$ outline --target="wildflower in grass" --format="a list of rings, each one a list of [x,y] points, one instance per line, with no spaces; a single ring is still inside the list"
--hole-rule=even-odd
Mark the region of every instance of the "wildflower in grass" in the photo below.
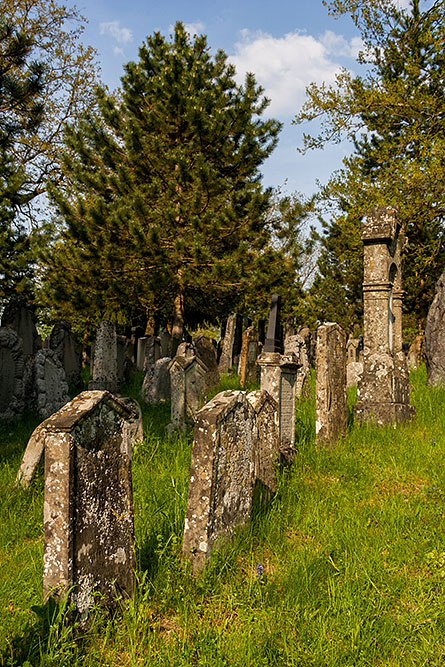
[[[263,571],[264,573],[263,567],[261,563],[257,563],[256,568],[257,577],[258,581],[262,582]]]

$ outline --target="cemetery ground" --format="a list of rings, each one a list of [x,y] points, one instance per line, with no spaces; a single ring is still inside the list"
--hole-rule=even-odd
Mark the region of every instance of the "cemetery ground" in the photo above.
[[[385,428],[351,423],[354,392],[349,393],[349,422],[347,437],[331,448],[315,447],[315,400],[297,400],[297,456],[293,467],[280,472],[278,490],[273,498],[262,498],[259,490],[250,522],[238,531],[233,540],[217,552],[204,572],[193,577],[190,566],[180,558],[188,485],[192,438],[191,432],[168,441],[165,428],[170,420],[169,406],[143,406],[144,439],[134,447],[133,458],[137,578],[135,598],[123,601],[114,616],[94,611],[87,629],[71,623],[68,605],[42,604],[43,496],[43,468],[27,491],[14,486],[14,480],[27,440],[37,422],[30,417],[18,424],[0,425],[1,454],[0,465],[0,665],[117,665],[276,665],[353,666],[357,665],[410,666],[445,664],[445,562],[444,517],[445,389],[427,387],[425,367],[411,373],[412,399],[418,415],[412,423]],[[223,378],[224,388],[236,388],[236,378]],[[138,386],[127,387],[127,395],[137,396]]]

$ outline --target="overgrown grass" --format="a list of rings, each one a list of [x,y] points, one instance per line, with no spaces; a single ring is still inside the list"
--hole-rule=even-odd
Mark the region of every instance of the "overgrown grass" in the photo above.
[[[256,507],[251,520],[213,559],[203,574],[195,578],[180,557],[191,451],[191,433],[169,442],[164,431],[169,419],[169,406],[143,407],[144,441],[135,447],[133,462],[137,569],[136,595],[113,618],[96,612],[90,628],[84,632],[64,622],[67,612],[65,607],[41,607],[43,482],[41,472],[29,491],[14,489],[13,480],[33,421],[13,427],[1,426],[0,567],[0,663],[7,665],[148,665],[224,665],[404,666],[444,665],[444,586],[445,576],[444,509],[445,390],[426,387],[425,370],[412,373],[412,400],[418,412],[415,422],[388,428],[349,424],[348,435],[333,448],[314,447],[314,399],[297,403],[297,459],[292,469],[282,471],[277,492],[268,505]],[[137,395],[137,381],[126,393]]]

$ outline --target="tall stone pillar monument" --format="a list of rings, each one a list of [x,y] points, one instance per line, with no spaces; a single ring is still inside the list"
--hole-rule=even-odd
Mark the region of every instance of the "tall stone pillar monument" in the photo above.
[[[406,239],[395,208],[381,206],[373,209],[363,223],[362,236],[364,247],[364,279],[363,286],[364,308],[364,343],[363,358],[364,370],[358,385],[358,402],[355,408],[356,418],[361,421],[373,421],[380,424],[384,424],[411,419],[414,415],[414,409],[409,402],[409,376],[405,357],[402,347],[402,303],[403,293],[401,283],[401,253]]]

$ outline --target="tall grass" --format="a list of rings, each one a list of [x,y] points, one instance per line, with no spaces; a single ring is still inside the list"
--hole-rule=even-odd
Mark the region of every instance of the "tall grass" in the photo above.
[[[68,612],[64,606],[42,607],[42,472],[27,492],[14,488],[13,481],[32,424],[1,428],[2,446],[0,516],[2,528],[0,546],[0,663],[7,665],[220,665],[409,666],[445,664],[444,641],[444,583],[445,579],[444,498],[445,390],[427,387],[424,368],[412,374],[412,399],[418,414],[413,423],[383,428],[349,423],[347,435],[332,448],[315,448],[313,398],[297,404],[297,458],[292,468],[281,471],[277,492],[268,504],[256,504],[251,521],[238,531],[234,539],[214,555],[206,571],[194,577],[180,555],[191,452],[191,433],[168,440],[164,429],[169,420],[169,406],[143,407],[144,440],[135,447],[133,462],[137,571],[136,595],[112,617],[97,611],[88,630],[83,631],[64,622]],[[137,384],[126,393],[137,393]]]

